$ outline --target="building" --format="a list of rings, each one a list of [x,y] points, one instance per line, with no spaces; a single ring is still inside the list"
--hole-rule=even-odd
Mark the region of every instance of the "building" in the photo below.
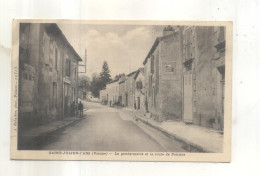
[[[135,83],[135,96],[136,108],[137,110],[141,110],[142,112],[146,112],[145,101],[145,86],[144,88],[145,83],[145,79],[144,68],[139,68],[141,69],[138,69],[134,77]]]
[[[113,80],[106,85],[107,97],[108,101],[108,105],[111,106],[115,105],[116,103],[118,106],[119,102],[119,79],[114,79],[116,80]]]
[[[101,103],[106,105],[108,101],[108,98],[106,89],[102,89],[104,90],[100,90],[99,97],[99,99]]]
[[[145,89],[145,101],[147,101],[147,110],[152,113],[152,116],[159,121],[170,120],[182,120],[186,123],[191,123],[217,130],[223,130],[224,112],[224,98],[225,76],[225,28],[220,26],[216,27],[212,26],[178,26],[174,27],[167,26],[163,32],[163,36],[157,37],[153,45],[144,61]]]
[[[171,119],[174,120],[181,119],[182,115],[182,67],[183,69],[182,60],[182,27],[177,27],[174,29],[170,27],[166,27],[163,32],[163,36],[157,37],[153,45],[143,63],[145,72],[145,98],[148,104],[146,110],[152,113],[153,117],[160,121]]]
[[[128,104],[126,97],[127,93],[126,88],[126,80],[127,78],[124,74],[120,77],[119,82],[119,105],[123,106],[127,106]]]
[[[126,74],[127,78],[125,82],[126,93],[125,96],[127,97],[125,97],[127,104],[124,106],[127,106],[129,108],[135,109],[136,105],[135,98],[135,81],[134,77],[137,71],[134,71],[132,72],[127,75]]]
[[[77,102],[78,62],[82,60],[70,44],[60,29],[57,24],[53,24],[21,23],[20,25],[19,42],[19,109],[19,128],[21,129],[50,120],[63,118],[70,115],[70,106],[73,101]]]
[[[189,122],[218,130],[223,130],[224,112],[224,96],[225,74],[225,27],[203,27],[197,26],[195,27],[185,27],[183,33],[184,36],[183,41],[183,81],[184,88],[183,89],[183,119],[185,122]]]

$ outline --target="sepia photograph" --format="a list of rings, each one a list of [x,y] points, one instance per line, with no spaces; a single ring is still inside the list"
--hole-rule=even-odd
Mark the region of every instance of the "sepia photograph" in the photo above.
[[[232,22],[226,22],[123,21],[35,20],[13,20],[12,76],[11,151],[11,159],[86,160],[164,161],[196,161],[229,162],[231,149],[231,133],[232,41]]]

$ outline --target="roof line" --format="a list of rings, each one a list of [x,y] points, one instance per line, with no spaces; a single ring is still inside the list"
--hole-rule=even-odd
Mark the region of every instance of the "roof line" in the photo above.
[[[52,26],[58,29],[57,30],[61,33],[62,37],[68,45],[72,51],[76,56],[78,60],[78,61],[82,61],[82,59],[79,55],[75,50],[66,37],[63,33],[62,31],[56,23],[54,23],[50,25],[54,25]]]
[[[137,72],[139,70],[136,70],[132,72],[125,76],[131,76]]]
[[[154,43],[147,55],[144,61],[143,60],[143,65],[145,65],[147,61],[150,56],[155,50],[160,42],[162,40],[175,34],[179,32],[177,31],[173,31],[173,33],[163,36],[157,37],[156,38]]]

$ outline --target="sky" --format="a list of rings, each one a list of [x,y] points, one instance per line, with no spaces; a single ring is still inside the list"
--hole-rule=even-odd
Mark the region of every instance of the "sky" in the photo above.
[[[92,24],[58,24],[61,29],[68,40],[80,56],[85,60],[85,48],[87,51],[87,76],[91,77],[95,73],[100,73],[102,69],[103,62],[107,60],[111,75],[113,79],[117,74],[123,73],[127,74],[138,69],[143,66],[142,64],[144,60],[152,46],[156,38],[157,37],[162,35],[162,31],[165,26],[137,25],[114,25],[108,24],[104,25]],[[83,62],[79,64],[85,64]],[[84,70],[82,66],[81,70]]]

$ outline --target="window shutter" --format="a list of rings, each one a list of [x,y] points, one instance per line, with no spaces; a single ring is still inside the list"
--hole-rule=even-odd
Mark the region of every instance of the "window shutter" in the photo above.
[[[154,71],[154,55],[152,55],[151,58],[151,72],[153,75]]]

